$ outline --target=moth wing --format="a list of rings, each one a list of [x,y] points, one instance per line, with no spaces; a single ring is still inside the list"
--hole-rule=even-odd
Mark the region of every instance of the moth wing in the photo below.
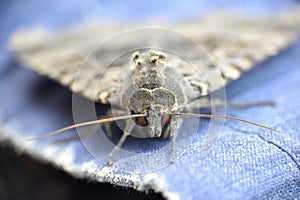
[[[300,25],[300,10],[296,10],[270,17],[243,17],[242,15],[225,13],[216,13],[200,19],[176,24],[173,28],[185,34],[200,44],[206,50],[205,55],[201,54],[181,41],[172,41],[172,48],[186,51],[187,58],[197,65],[201,72],[202,77],[185,65],[179,65],[177,70],[185,76],[193,88],[203,96],[210,92],[220,89],[230,82],[239,78],[243,72],[248,71],[257,63],[262,61],[270,56],[276,55],[279,51],[287,47],[296,40]],[[62,30],[55,33],[51,33],[40,30],[21,30],[15,33],[11,41],[11,48],[19,60],[26,66],[41,74],[49,77],[68,87],[74,92],[80,93],[90,100],[102,103],[109,103],[117,83],[121,76],[130,70],[130,63],[126,60],[122,59],[107,69],[102,60],[112,54],[116,55],[131,47],[133,40],[148,40],[142,35],[137,35],[121,42],[121,44],[102,47],[101,52],[97,53],[88,60],[88,64],[83,67],[81,65],[88,54],[95,45],[114,34],[118,33],[125,29],[131,28],[118,25],[89,24]],[[149,44],[167,43],[166,38],[157,37],[156,41],[149,41]],[[101,78],[101,84],[98,83]]]
[[[41,29],[25,30],[19,30],[12,37],[10,45],[13,52],[16,57],[22,64],[31,69],[58,82],[64,86],[69,87],[72,91],[80,94],[93,101],[104,103],[108,103],[112,90],[122,74],[128,72],[128,67],[125,62],[117,63],[117,66],[108,68],[101,63],[102,59],[108,54],[118,54],[114,48],[107,49],[103,52],[91,57],[86,61],[84,61],[93,49],[113,33],[118,33],[124,29],[120,26],[107,25],[109,26],[89,24],[82,26],[76,26],[70,29],[64,29],[57,32],[49,32]],[[101,86],[99,83],[99,77],[101,77]]]
[[[237,79],[245,72],[253,68],[256,64],[265,60],[269,57],[277,54],[282,50],[286,48],[297,40],[300,29],[300,13],[297,9],[272,16],[264,17],[259,17],[240,15],[229,13],[216,13],[198,21],[192,21],[179,28],[197,42],[206,50],[209,55],[208,59],[203,59],[203,56],[199,57],[191,52],[191,59],[201,68],[202,77],[197,76],[188,73],[184,67],[182,67],[182,73],[186,75],[192,86],[197,90],[206,91],[205,85],[207,85],[209,92],[215,91],[225,86],[232,81]]]

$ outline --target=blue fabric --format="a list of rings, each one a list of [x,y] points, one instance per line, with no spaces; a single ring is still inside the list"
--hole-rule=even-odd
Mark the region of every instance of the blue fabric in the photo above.
[[[297,111],[299,106],[299,64],[300,42],[298,44],[274,58],[260,65],[255,69],[228,87],[226,91],[230,101],[239,102],[246,102],[253,100],[272,100],[277,103],[276,107],[260,107],[248,109],[230,109],[227,115],[237,116],[271,126],[286,132],[286,135],[282,135],[259,129],[260,128],[234,122],[227,121],[224,129],[223,136],[219,143],[209,155],[203,159],[199,159],[197,156],[188,156],[174,166],[165,169],[169,175],[173,173],[172,177],[173,183],[179,182],[183,183],[189,178],[186,188],[179,184],[172,185],[174,191],[185,189],[185,195],[192,193],[196,199],[242,199],[246,198],[253,199],[292,199],[300,196],[299,168],[299,136],[298,132],[299,114]],[[198,142],[191,148],[191,152],[195,155],[199,154]],[[186,173],[181,177],[176,177],[176,166]]]
[[[141,189],[135,179],[148,183],[149,187],[164,193],[166,198],[199,199],[293,199],[300,197],[300,163],[299,122],[300,94],[299,90],[300,82],[300,42],[279,55],[261,64],[226,88],[227,96],[230,101],[237,102],[263,101],[270,100],[278,104],[274,107],[263,107],[236,109],[228,109],[228,115],[239,117],[264,124],[277,129],[283,130],[286,134],[282,135],[245,124],[226,121],[222,136],[211,152],[205,157],[200,156],[201,146],[208,121],[204,120],[193,142],[178,161],[171,165],[155,172],[157,177],[164,183],[147,181],[147,176],[141,174],[136,177],[118,170],[114,172],[112,176],[96,177],[105,165],[95,161],[79,142],[73,144],[71,149],[68,142],[57,145],[57,149],[44,150],[51,142],[47,139],[32,144],[35,148],[30,148],[28,143],[24,144],[24,148],[35,157],[54,163],[74,175],[78,169],[86,169],[85,174],[81,172],[78,176],[134,187]],[[9,140],[13,145],[17,145],[21,136],[36,135],[72,124],[71,92],[29,70],[22,68],[16,64],[8,50],[7,44],[11,33],[19,27],[34,26],[57,27],[91,18],[132,20],[149,18],[153,15],[160,15],[172,19],[182,19],[222,7],[231,7],[256,13],[275,12],[280,9],[293,7],[297,3],[293,1],[258,1],[240,2],[232,0],[213,3],[193,1],[189,3],[182,3],[170,1],[162,3],[158,1],[146,6],[134,1],[128,1],[122,6],[113,1],[106,1],[100,2],[99,10],[90,13],[83,10],[86,4],[72,1],[33,1],[29,2],[19,1],[1,2],[0,12],[1,28],[0,39],[1,43],[0,56],[0,103],[1,135],[2,140]],[[72,149],[70,161],[56,154],[65,152]],[[140,155],[135,159],[144,159],[146,163],[147,158]],[[84,163],[93,163],[93,166],[82,166]]]

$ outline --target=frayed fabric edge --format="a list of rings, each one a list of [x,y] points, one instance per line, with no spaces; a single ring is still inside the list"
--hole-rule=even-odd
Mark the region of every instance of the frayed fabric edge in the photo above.
[[[126,187],[130,187],[138,191],[145,192],[152,190],[156,193],[160,193],[162,196],[168,200],[180,200],[179,194],[169,191],[167,182],[166,182],[164,174],[160,173],[134,174],[118,173],[116,169],[107,166],[103,166],[100,170],[96,160],[85,162],[80,165],[74,163],[72,158],[68,158],[72,153],[72,148],[65,149],[66,154],[60,154],[60,156],[53,159],[52,158],[55,153],[55,149],[49,152],[49,150],[39,151],[36,150],[34,145],[29,145],[31,144],[23,142],[27,139],[21,135],[19,131],[13,128],[14,122],[6,123],[0,120],[0,143],[8,146],[13,148],[18,154],[27,154],[40,162],[45,163],[49,163],[56,167],[61,169],[76,178],[81,179],[87,179],[91,181],[95,181],[100,183],[104,183],[104,182],[119,186]]]

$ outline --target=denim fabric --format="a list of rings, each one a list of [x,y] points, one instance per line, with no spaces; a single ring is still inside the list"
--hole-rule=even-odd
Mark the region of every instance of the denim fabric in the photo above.
[[[299,90],[300,82],[300,43],[295,44],[289,49],[261,64],[230,85],[226,89],[228,100],[233,102],[274,101],[278,104],[273,107],[260,107],[236,109],[228,108],[228,115],[242,118],[261,123],[277,129],[283,130],[287,134],[282,135],[242,123],[227,121],[224,127],[221,137],[210,153],[203,157],[200,156],[202,143],[209,120],[202,120],[199,130],[192,142],[179,159],[173,164],[149,174],[131,174],[116,168],[109,168],[93,158],[79,141],[69,139],[62,142],[58,139],[77,133],[72,131],[56,137],[32,142],[24,142],[27,138],[60,128],[73,123],[72,115],[71,92],[55,83],[28,70],[19,66],[12,57],[8,50],[7,44],[11,33],[19,27],[34,26],[57,27],[92,18],[108,19],[112,18],[130,21],[141,18],[148,19],[153,15],[164,16],[170,19],[180,19],[185,18],[220,8],[229,7],[244,10],[249,10],[253,13],[275,12],[286,7],[290,8],[298,3],[291,1],[279,1],[257,1],[241,2],[235,1],[212,3],[199,3],[195,0],[189,3],[167,2],[153,2],[142,12],[134,12],[144,5],[133,1],[128,1],[125,6],[120,6],[115,2],[107,1],[101,2],[101,7],[94,6],[96,10],[92,13],[86,12],[84,3],[75,3],[56,1],[30,2],[16,1],[7,3],[1,2],[0,13],[1,25],[0,46],[0,103],[0,139],[3,143],[8,142],[17,149],[26,151],[34,157],[54,164],[77,177],[85,177],[93,180],[109,182],[115,184],[133,187],[139,190],[152,189],[163,194],[168,199],[293,199],[300,197],[300,163],[299,122],[300,94]],[[160,163],[148,163],[146,155],[136,154],[132,159],[141,160],[150,165],[156,165]]]
[[[211,153],[203,159],[199,159],[196,155],[199,154],[199,145],[196,141],[190,149],[191,155],[168,168],[164,169],[165,173],[171,175],[173,170],[172,183],[181,182],[180,185],[172,184],[173,191],[181,190],[184,195],[193,194],[191,198],[202,199],[284,199],[288,199],[299,198],[300,194],[299,169],[299,151],[300,151],[298,130],[299,116],[298,110],[299,104],[299,75],[300,71],[299,66],[300,43],[274,58],[257,66],[257,68],[248,73],[239,80],[229,86],[226,91],[230,101],[237,102],[246,102],[255,100],[273,100],[278,104],[274,107],[261,107],[244,109],[228,109],[228,115],[233,116],[237,116],[265,124],[287,132],[283,135],[263,130],[256,127],[234,122],[227,121],[224,128],[222,137]],[[184,173],[177,175],[176,170],[178,166]],[[181,184],[186,182],[186,187]]]

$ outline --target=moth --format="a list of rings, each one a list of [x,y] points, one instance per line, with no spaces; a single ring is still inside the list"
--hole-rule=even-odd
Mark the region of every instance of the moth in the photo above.
[[[123,135],[115,147],[108,156],[107,165],[112,165],[114,156],[132,132],[134,126],[146,127],[143,137],[157,138],[171,138],[171,151],[170,162],[174,161],[175,144],[181,117],[221,118],[243,122],[278,132],[278,130],[243,119],[220,115],[192,113],[186,108],[191,104],[200,101],[212,93],[221,89],[263,60],[278,53],[297,39],[300,23],[299,10],[270,17],[243,17],[228,13],[220,13],[187,22],[171,25],[169,29],[163,28],[148,28],[125,32],[121,37],[116,37],[108,42],[102,42],[106,37],[133,27],[129,25],[123,26],[119,24],[86,24],[52,33],[39,30],[21,30],[15,33],[11,41],[11,48],[18,60],[27,67],[58,82],[92,101],[104,104],[111,104],[118,110],[117,115],[110,118],[80,123],[34,138],[37,139],[60,133],[77,127],[110,122],[127,119]],[[196,73],[187,65],[188,61],[199,67],[200,73]],[[112,59],[125,53],[131,55],[131,59],[126,58]],[[187,39],[182,35],[174,33],[174,29],[183,33],[193,40]],[[100,48],[92,48],[102,39]],[[198,51],[199,47],[199,43],[202,51]]]

